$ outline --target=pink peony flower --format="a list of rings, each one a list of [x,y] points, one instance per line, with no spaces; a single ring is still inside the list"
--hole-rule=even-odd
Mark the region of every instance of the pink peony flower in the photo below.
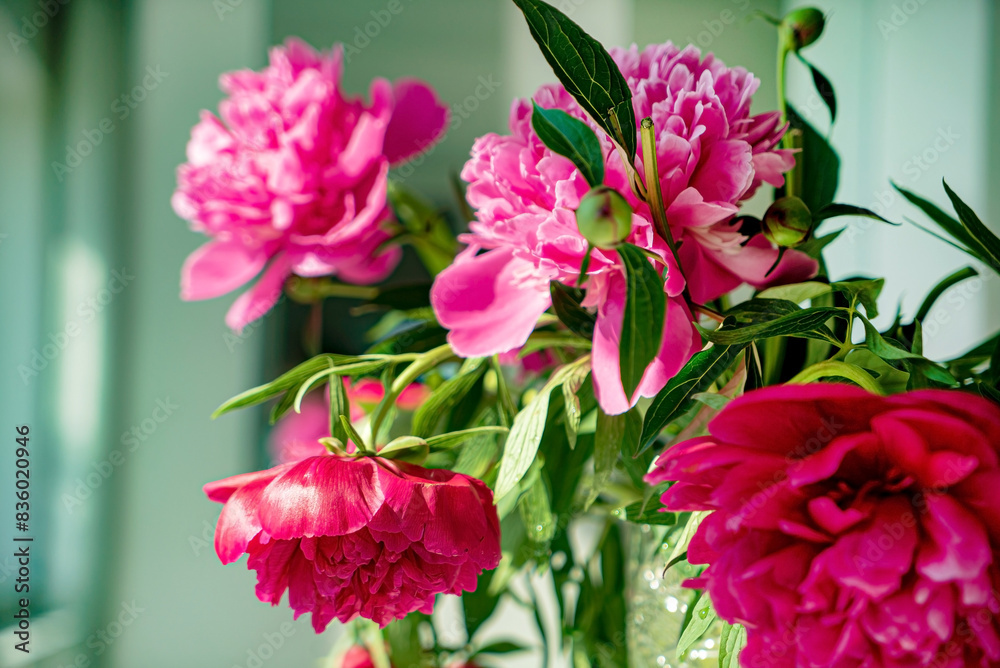
[[[804,279],[815,272],[817,264],[800,252],[790,252],[770,276],[765,276],[778,254],[760,234],[749,239],[730,224],[740,204],[764,182],[781,186],[784,172],[794,166],[791,152],[775,148],[784,131],[777,113],[750,116],[748,107],[759,81],[743,69],[729,69],[710,55],[703,60],[695,47],[680,50],[669,42],[644,49],[612,50],[612,54],[630,85],[637,119],[651,115],[657,129],[657,157],[667,215],[694,301],[704,304],[745,282],[755,285]],[[540,315],[551,306],[549,283],[575,284],[587,247],[575,223],[574,212],[589,186],[571,161],[548,150],[531,129],[531,101],[516,100],[510,114],[510,135],[489,134],[477,140],[461,176],[469,183],[468,200],[478,213],[463,241],[470,245],[451,266],[437,277],[431,296],[439,321],[450,330],[449,341],[460,355],[473,356],[501,353],[524,344]],[[685,285],[663,240],[654,233],[649,209],[632,195],[620,158],[603,132],[598,131],[605,159],[605,183],[627,197],[635,212],[630,242],[661,256],[666,264],[669,305],[661,352],[649,367],[635,396],[625,398],[617,365],[626,290],[616,252],[595,250],[589,265],[585,306],[597,308],[593,358],[595,393],[607,413],[622,413],[641,396],[654,396],[701,345],[682,295]],[[533,96],[541,107],[562,109],[596,127],[561,85],[546,85]]]
[[[1000,666],[1000,574],[995,551],[1000,543],[1000,408],[984,399],[957,391],[925,390],[882,398],[847,385],[818,384],[764,388],[732,401],[709,425],[711,436],[689,440],[667,450],[647,478],[649,482],[677,481],[663,496],[664,505],[675,510],[712,511],[701,523],[687,551],[690,562],[710,566],[688,586],[707,589],[721,618],[747,625],[749,642],[740,659],[742,666],[893,668],[927,666],[950,668]]]
[[[263,471],[239,475],[205,485],[204,489],[210,500],[225,503],[216,528],[215,547],[220,560],[227,564],[248,553],[248,568],[257,571],[257,597],[276,606],[286,590],[296,617],[311,611],[313,628],[319,634],[334,617],[344,623],[360,615],[383,626],[416,610],[432,613],[435,594],[474,591],[481,571],[495,568],[500,561],[499,522],[490,491],[480,480],[446,470],[430,469],[377,457],[319,455]]]
[[[340,668],[375,668],[375,665],[370,654],[366,648],[359,645],[355,645],[348,649],[341,659],[341,664]]]
[[[204,110],[187,146],[187,163],[178,168],[178,187],[171,202],[177,214],[213,239],[189,256],[182,270],[181,297],[187,301],[219,297],[261,276],[257,283],[235,301],[225,320],[236,331],[263,315],[275,304],[287,276],[335,276],[352,283],[373,283],[387,276],[401,258],[399,248],[382,248],[390,236],[384,225],[391,215],[385,200],[389,165],[401,162],[441,138],[448,112],[426,84],[408,78],[391,83],[377,78],[370,87],[371,104],[344,95],[340,85],[342,52],[339,46],[329,53],[317,53],[300,40],[293,39],[270,52],[270,65],[261,72],[243,70],[222,75],[219,85],[229,97],[220,104],[221,119]]]
[[[298,461],[305,458],[324,454],[327,450],[318,440],[331,437],[329,395],[328,390],[324,396],[314,392],[305,397],[301,405],[301,412],[289,412],[279,420],[271,432],[268,445],[272,460],[278,464]],[[355,427],[362,427],[368,414],[384,398],[384,388],[381,382],[371,378],[357,380],[353,387],[346,378],[344,383],[350,404],[350,418]],[[405,411],[415,411],[426,399],[430,392],[428,386],[414,382],[402,391],[396,402],[398,408]],[[348,443],[349,450],[353,450],[353,444]]]

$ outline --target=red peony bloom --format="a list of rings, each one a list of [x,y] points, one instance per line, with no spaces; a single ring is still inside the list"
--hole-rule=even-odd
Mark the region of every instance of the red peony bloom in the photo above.
[[[341,668],[375,668],[375,665],[368,650],[364,647],[359,645],[355,645],[348,649],[341,659]]]
[[[995,554],[1000,542],[1000,408],[984,399],[955,391],[918,391],[882,398],[846,385],[819,384],[764,388],[732,401],[709,425],[711,436],[689,440],[666,451],[648,478],[651,483],[678,480],[663,496],[664,504],[674,510],[714,511],[703,520],[688,549],[689,562],[710,566],[688,586],[707,589],[721,618],[747,626],[749,642],[740,659],[742,666],[870,668],[1000,666],[1000,572]]]
[[[296,617],[311,611],[313,628],[320,633],[334,617],[344,623],[360,615],[383,626],[414,611],[432,612],[435,594],[474,591],[481,571],[495,568],[500,561],[499,522],[489,489],[479,480],[445,470],[428,469],[382,458],[320,455],[263,471],[239,475],[206,485],[204,489],[211,500],[225,503],[216,529],[215,548],[223,563],[231,563],[247,552],[249,569],[257,570],[259,599],[277,605],[286,589]]]

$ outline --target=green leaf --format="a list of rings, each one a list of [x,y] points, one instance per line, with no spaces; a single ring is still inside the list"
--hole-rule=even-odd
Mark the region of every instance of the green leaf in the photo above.
[[[690,621],[681,635],[676,648],[677,657],[680,661],[685,654],[702,636],[716,620],[717,616],[711,605],[710,597],[707,592],[703,592],[697,603]]]
[[[796,55],[803,64],[810,69],[814,85],[817,91],[830,111],[831,119],[831,124],[835,121],[837,108],[836,96],[832,85],[823,73],[805,59],[800,53],[796,51]]]
[[[349,440],[351,440],[359,450],[367,450],[367,444],[353,426],[350,421],[349,417],[345,415],[341,415],[340,420]]]
[[[797,250],[815,259],[821,260],[822,253],[823,249],[838,238],[847,229],[845,227],[820,237],[814,237],[796,247]]]
[[[870,319],[878,316],[877,300],[884,286],[884,279],[862,279],[837,282],[830,284],[833,290],[847,295],[852,305],[859,303],[865,308],[866,314]]]
[[[482,436],[504,434],[509,431],[506,427],[496,426],[480,426],[426,438],[426,442],[432,450],[441,450],[450,449]]]
[[[523,13],[533,38],[539,46],[543,55],[562,84],[594,121],[624,148],[630,160],[634,160],[637,143],[636,121],[632,105],[632,92],[616,64],[604,47],[561,12],[541,0],[513,0]]]
[[[965,267],[953,273],[940,281],[929,293],[922,303],[914,319],[916,321],[924,321],[931,310],[935,302],[950,288],[958,283],[980,275],[973,267]]]
[[[544,109],[533,101],[532,126],[538,136],[546,146],[558,154],[570,159],[582,174],[592,188],[601,185],[604,179],[604,158],[598,138],[587,124],[559,109]]]
[[[622,444],[626,429],[627,414],[608,415],[598,408],[594,447],[594,473],[592,486],[584,505],[584,511],[589,508],[609,482],[619,455],[622,450]]]
[[[377,296],[368,301],[369,305],[383,307],[403,311],[430,306],[430,290],[433,283],[427,282],[380,288]]]
[[[949,187],[947,183],[943,182],[944,188],[954,207],[962,224],[971,237],[982,250],[984,254],[983,260],[992,267],[995,271],[1000,272],[1000,239],[986,227],[972,209]]]
[[[644,453],[651,445],[662,429],[684,412],[690,405],[692,395],[707,390],[715,381],[735,360],[745,346],[731,346],[713,345],[712,347],[696,354],[667,384],[653,400],[646,413],[639,441],[638,455]]]
[[[414,436],[401,436],[389,442],[378,451],[378,455],[382,457],[402,459],[413,458],[417,459],[426,458],[430,450],[428,442],[421,438]]]
[[[630,244],[623,244],[616,249],[626,273],[627,293],[620,344],[620,358],[621,378],[626,397],[631,398],[639,384],[647,367],[659,352],[664,324],[666,303],[662,278],[650,262],[642,250]]]
[[[578,289],[568,287],[556,281],[551,281],[550,286],[553,308],[560,321],[568,327],[571,331],[588,340],[592,340],[596,319],[595,315],[584,308],[580,304],[583,297],[583,291]]]
[[[580,371],[569,376],[562,385],[564,404],[565,425],[568,443],[571,449],[575,448],[582,418],[582,407],[578,393],[590,372],[589,368],[584,367]]]
[[[824,220],[836,217],[846,216],[863,217],[873,219],[895,226],[899,226],[902,224],[891,221],[868,209],[852,205],[839,203],[830,203],[821,210],[813,215],[813,220],[817,223]]]
[[[516,488],[518,484],[533,463],[543,436],[548,415],[550,397],[554,386],[550,382],[539,392],[523,410],[516,415],[505,445],[494,493],[495,500],[499,500]]]
[[[714,392],[701,392],[692,395],[691,398],[715,410],[721,410],[732,400],[728,397]]]
[[[516,415],[505,445],[496,484],[494,488],[494,499],[498,501],[515,489],[534,462],[545,431],[549,410],[550,397],[554,389],[573,377],[583,368],[590,369],[590,357],[588,355],[559,368],[551,376],[549,380],[530,402]]]
[[[329,422],[332,437],[346,444],[348,439],[348,435],[340,420],[341,416],[350,416],[350,406],[344,382],[339,377],[337,381],[329,384],[330,390],[330,399]]]
[[[664,508],[660,502],[657,494],[657,499],[652,499],[648,502],[638,501],[626,506],[616,513],[620,518],[635,524],[644,524],[664,526],[674,525],[677,521],[677,513],[669,512],[663,512]]]
[[[543,480],[540,480],[528,488],[520,499],[519,508],[526,530],[528,540],[537,544],[548,544],[555,534],[556,525],[551,508],[549,494]]]
[[[800,196],[810,211],[819,211],[833,202],[838,185],[840,161],[836,153],[825,139],[789,105],[787,109],[788,118],[791,128],[801,130],[803,134],[802,141],[802,152],[796,157],[802,161],[802,192]]]
[[[789,301],[795,304],[799,304],[823,295],[830,293],[832,289],[829,284],[814,281],[778,286],[766,289],[760,292],[756,297],[762,299],[776,299]]]
[[[916,206],[935,222],[943,231],[962,245],[960,249],[981,260],[985,250],[969,233],[962,224],[931,202],[893,183],[893,187],[906,199],[912,204]]]
[[[728,317],[721,328],[705,334],[706,338],[714,343],[721,345],[744,345],[758,340],[782,336],[794,336],[831,341],[834,337],[824,325],[832,317],[846,317],[845,310],[834,307],[816,307],[801,309],[796,305],[796,311],[766,321],[739,327],[733,325]]]
[[[872,353],[885,360],[897,360],[908,361],[921,372],[931,379],[952,387],[958,383],[949,372],[935,363],[917,354],[908,351],[887,341],[869,320],[863,316],[857,314],[862,321],[866,332],[866,345]]]
[[[497,641],[499,642],[494,642],[478,650],[475,654],[503,654],[515,652],[524,651],[529,648],[513,642],[505,641]]]
[[[294,388],[314,374],[333,365],[346,364],[358,361],[358,357],[328,354],[324,354],[312,358],[302,363],[283,374],[273,381],[246,391],[230,399],[221,405],[212,415],[213,419],[234,410],[262,403]],[[293,402],[295,392],[291,392]]]
[[[745,626],[737,624],[735,625],[725,624],[721,632],[719,654],[719,668],[739,668],[739,655],[741,651],[746,644],[747,639]]]
[[[643,418],[638,409],[634,408],[627,413],[626,427],[621,449],[623,466],[630,479],[637,488],[645,490],[643,494],[650,494],[652,490],[644,483],[644,477],[649,470],[655,455],[651,450],[637,455],[643,427]]]
[[[478,358],[464,364],[464,373],[460,373],[439,386],[419,407],[413,415],[412,431],[414,435],[424,437],[430,436],[443,415],[452,409],[472,388],[485,371],[486,367],[484,358]]]
[[[834,360],[829,360],[815,364],[804,370],[789,380],[786,384],[808,384],[824,378],[838,377],[846,379],[875,394],[884,395],[885,393],[872,376],[861,368],[852,364]]]

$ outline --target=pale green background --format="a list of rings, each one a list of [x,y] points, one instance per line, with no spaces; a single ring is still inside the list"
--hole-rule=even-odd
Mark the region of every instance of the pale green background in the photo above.
[[[212,421],[207,416],[223,399],[261,380],[268,323],[235,345],[227,345],[222,318],[230,297],[196,304],[178,301],[178,270],[185,256],[202,242],[168,206],[177,166],[200,108],[214,108],[221,97],[215,82],[220,71],[264,64],[267,46],[297,34],[319,47],[350,40],[388,2],[351,0],[72,0],[16,54],[6,36],[39,9],[37,1],[0,1],[0,454],[13,444],[15,423],[32,426],[36,542],[34,650],[28,663],[11,651],[9,630],[0,633],[0,665],[69,665],[81,655],[95,665],[140,668],[247,666],[249,652],[291,620],[291,611],[259,604],[253,593],[253,577],[241,564],[222,568],[206,542],[219,509],[200,494],[201,484],[257,465],[260,416],[250,412]],[[989,221],[999,217],[1000,137],[994,114],[1000,99],[1000,18],[986,0],[828,1],[818,4],[832,14],[826,39],[809,54],[834,82],[842,109],[832,138],[844,161],[839,200],[867,206],[877,203],[890,178],[939,200],[942,175]],[[433,83],[449,103],[463,103],[484,76],[502,83],[414,173],[408,182],[441,202],[448,198],[445,175],[460,168],[476,135],[503,128],[511,100],[551,77],[516,13],[505,0],[402,0],[404,8],[348,65],[344,85],[360,94],[373,76],[419,76]],[[756,110],[774,108],[774,32],[767,24],[745,20],[755,8],[778,14],[780,2],[647,0],[571,0],[574,19],[607,43],[699,40],[731,65],[743,65],[763,77]],[[838,274],[888,273],[887,312],[901,295],[909,312],[928,287],[964,260],[914,231],[873,227],[832,249]],[[953,352],[1000,325],[1000,292],[993,281],[973,299],[943,306],[954,329],[928,338],[932,355]],[[123,267],[136,276],[37,376],[25,384],[16,370],[68,323],[80,321],[79,306],[106,286],[111,270]],[[67,509],[63,499],[121,443],[122,434],[145,420],[156,429],[83,503]],[[316,638],[303,618],[265,667],[313,666],[331,644],[337,630]],[[0,455],[0,611],[12,604],[8,556],[13,456]],[[108,116],[116,127],[61,183],[50,166]],[[155,66],[169,74],[125,120],[115,118],[110,105]],[[134,600],[143,610],[110,648],[99,654],[86,640]],[[925,171],[913,172],[909,157],[931,149],[939,129],[958,136]],[[795,100],[808,109],[809,84],[798,72],[792,78]],[[179,406],[162,424],[149,423],[159,400]],[[897,203],[885,212],[894,219],[914,214]],[[818,106],[807,113],[825,130],[826,112]],[[887,33],[884,22],[895,18],[899,29]]]

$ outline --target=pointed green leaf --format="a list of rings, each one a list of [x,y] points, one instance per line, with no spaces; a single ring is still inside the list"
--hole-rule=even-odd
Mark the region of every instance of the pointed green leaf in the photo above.
[[[536,134],[549,149],[571,160],[592,188],[601,185],[604,179],[604,158],[598,138],[587,124],[559,109],[544,109],[534,102],[531,122]]]
[[[639,384],[647,367],[659,352],[664,325],[666,301],[662,279],[642,250],[630,244],[624,244],[616,249],[626,274],[627,295],[620,341],[620,364],[622,384],[627,398],[631,398]]]
[[[980,260],[985,252],[958,220],[955,219],[931,202],[893,183],[893,187],[899,192],[912,204],[916,206],[935,222],[942,230],[964,247],[961,249]]]
[[[720,639],[719,658],[719,668],[739,668],[739,655],[741,651],[746,644],[747,639],[745,627],[738,624],[734,625],[726,624],[723,628]]]
[[[983,260],[992,267],[995,271],[1000,272],[1000,239],[988,228],[982,222],[973,210],[950,188],[947,183],[943,182],[944,188],[954,207],[962,224],[968,233],[975,241],[982,250],[984,254]]]
[[[588,340],[592,339],[596,319],[594,314],[583,308],[580,304],[583,297],[583,291],[565,286],[559,282],[553,281],[550,286],[553,308],[557,316],[571,331]]]
[[[914,319],[916,321],[922,321],[926,319],[936,301],[950,288],[958,283],[980,275],[973,267],[965,267],[951,274],[939,282],[929,293],[922,303]]]
[[[454,448],[471,440],[484,436],[494,436],[506,433],[509,431],[506,427],[496,426],[480,426],[430,437],[425,440],[432,450],[442,450]]]
[[[703,592],[696,605],[690,621],[683,631],[676,648],[676,653],[679,660],[694,645],[717,619],[717,615],[711,605],[710,597],[707,592]]]
[[[824,220],[836,217],[846,216],[863,217],[880,221],[895,226],[899,226],[902,224],[893,222],[870,210],[865,208],[847,204],[837,203],[831,203],[813,215],[813,221],[817,223]]]
[[[780,336],[794,336],[831,341],[835,340],[831,332],[826,328],[825,323],[833,317],[847,317],[844,309],[833,307],[814,307],[800,310],[796,304],[796,311],[763,322],[742,326],[731,325],[728,317],[721,328],[705,334],[706,338],[714,343],[721,345],[744,345],[758,340]]]
[[[825,75],[808,61],[798,52],[796,52],[798,59],[810,70],[813,80],[814,86],[828,108],[831,116],[831,124],[835,121],[837,108],[836,96],[832,85]]]
[[[438,387],[416,410],[413,417],[412,431],[414,435],[424,437],[430,436],[442,417],[450,410],[469,392],[486,369],[484,358],[479,358],[466,363],[466,371],[455,376]]]
[[[791,128],[801,130],[803,134],[802,141],[802,152],[796,157],[802,161],[802,192],[800,196],[810,210],[818,212],[833,202],[838,185],[840,161],[836,153],[825,139],[789,105],[787,109],[788,117]]]
[[[545,58],[562,84],[581,106],[607,134],[621,144],[630,159],[634,159],[637,145],[636,121],[632,105],[632,92],[616,64],[604,47],[561,12],[541,0],[513,0],[523,13],[533,37]]]
[[[734,362],[744,346],[713,345],[712,347],[695,355],[653,400],[646,413],[640,438],[639,456],[647,450],[661,431],[688,408],[693,394],[704,391]]]

